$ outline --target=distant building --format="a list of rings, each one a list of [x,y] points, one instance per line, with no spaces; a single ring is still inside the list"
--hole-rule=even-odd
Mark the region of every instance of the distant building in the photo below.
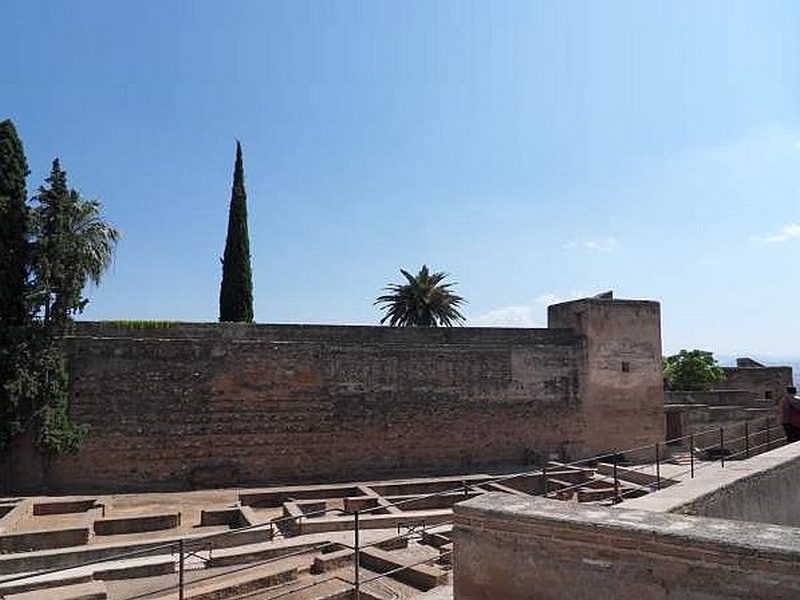
[[[750,358],[737,358],[735,367],[723,367],[725,378],[718,388],[708,392],[696,391],[665,391],[664,396],[667,441],[703,431],[732,427],[745,421],[758,420],[762,423],[773,425],[786,388],[793,384],[792,366],[766,366]]]

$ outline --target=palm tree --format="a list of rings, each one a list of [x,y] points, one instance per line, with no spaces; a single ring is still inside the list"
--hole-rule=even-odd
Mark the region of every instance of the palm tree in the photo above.
[[[451,292],[452,283],[442,283],[449,275],[443,272],[430,273],[427,266],[423,265],[416,277],[405,270],[399,270],[408,282],[401,284],[392,284],[383,289],[390,293],[378,297],[374,304],[379,305],[385,313],[379,323],[383,324],[388,321],[389,326],[418,327],[448,327],[464,324],[465,319],[458,309],[465,302],[464,298]]]
[[[55,158],[48,182],[49,186],[40,188],[37,198],[39,204],[34,212],[36,238],[34,246],[37,296],[42,309],[44,323],[60,328],[75,314],[82,312],[88,301],[81,294],[88,281],[98,285],[102,275],[111,264],[115,247],[119,237],[118,231],[104,220],[100,213],[101,207],[99,201],[83,199],[76,190],[68,188],[66,173]]]
[[[99,285],[102,275],[112,264],[115,248],[120,236],[119,231],[105,221],[100,213],[101,207],[97,200],[88,200],[78,197],[76,201],[75,209],[70,232],[78,242],[77,248],[78,262],[82,269],[86,280],[90,281],[95,285]]]

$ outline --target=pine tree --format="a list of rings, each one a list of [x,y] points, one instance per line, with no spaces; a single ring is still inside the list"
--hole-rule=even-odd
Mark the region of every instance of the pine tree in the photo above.
[[[241,145],[237,140],[236,155],[226,241],[223,259],[222,280],[220,291],[220,322],[253,322],[252,282],[247,217],[246,196]]]
[[[29,231],[26,180],[28,170],[22,144],[11,120],[0,121],[0,341],[7,336],[10,328],[23,326],[27,318],[26,293],[29,265],[28,247]]]

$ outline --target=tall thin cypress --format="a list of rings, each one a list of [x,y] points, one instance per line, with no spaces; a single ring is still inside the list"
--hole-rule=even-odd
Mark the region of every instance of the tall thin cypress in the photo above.
[[[237,140],[236,155],[225,249],[223,257],[222,280],[220,291],[220,321],[253,322],[252,281],[247,217],[246,196],[241,145]]]
[[[29,173],[22,143],[11,120],[5,120],[0,123],[0,335],[5,336],[10,328],[25,325],[28,315],[26,299],[29,268],[29,209],[27,203],[26,178]]]
[[[11,120],[0,121],[0,455],[6,449],[11,439],[24,429],[18,415],[22,403],[12,390],[22,379],[21,357],[26,344],[25,335],[31,320],[28,299],[30,266],[30,213],[27,201],[26,178],[29,173],[23,147]]]

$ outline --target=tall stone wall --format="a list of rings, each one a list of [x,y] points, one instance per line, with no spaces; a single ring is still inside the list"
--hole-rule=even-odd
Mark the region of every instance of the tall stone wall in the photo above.
[[[405,473],[465,471],[496,463],[521,463],[545,457],[573,458],[593,448],[634,440],[659,441],[662,433],[640,421],[661,405],[661,397],[649,397],[636,373],[651,361],[640,357],[635,334],[624,355],[636,366],[632,378],[597,386],[596,377],[586,378],[587,345],[593,349],[588,363],[598,370],[595,353],[609,357],[622,342],[587,344],[587,334],[569,326],[544,329],[409,329],[364,327],[189,324],[141,328],[99,323],[80,323],[71,341],[72,417],[92,428],[80,455],[48,464],[47,476],[33,455],[19,450],[8,478],[16,490],[49,488],[66,490],[177,489],[195,486],[334,480]],[[627,404],[616,412],[611,406],[616,396],[602,397],[613,388]]]

